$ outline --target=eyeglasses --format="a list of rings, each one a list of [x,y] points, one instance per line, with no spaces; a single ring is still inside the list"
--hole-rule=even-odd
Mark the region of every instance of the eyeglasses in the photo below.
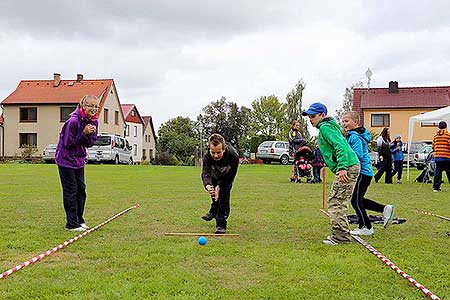
[[[98,110],[99,109],[98,105],[92,105],[84,104],[84,106],[90,109]]]

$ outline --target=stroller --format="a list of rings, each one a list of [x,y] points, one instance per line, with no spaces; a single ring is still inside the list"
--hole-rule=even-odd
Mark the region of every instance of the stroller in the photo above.
[[[310,147],[306,146],[301,146],[296,152],[294,156],[293,175],[290,180],[295,183],[301,183],[301,178],[306,176],[306,183],[310,183],[312,180],[311,172],[312,168],[311,162],[312,158],[312,151]]]
[[[435,168],[434,153],[430,152],[425,160],[425,166],[423,170],[419,176],[415,179],[416,182],[427,183],[432,183],[431,177],[435,176],[434,175]]]

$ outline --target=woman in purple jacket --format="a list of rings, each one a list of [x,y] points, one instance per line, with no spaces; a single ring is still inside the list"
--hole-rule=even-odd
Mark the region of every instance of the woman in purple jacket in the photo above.
[[[69,119],[63,125],[56,151],[55,160],[58,167],[63,193],[63,202],[67,221],[65,227],[66,230],[75,231],[84,231],[89,228],[85,222],[83,216],[86,198],[84,174],[84,168],[87,155],[86,148],[92,147],[97,137],[98,123],[96,113],[97,115],[99,100],[96,96],[86,95],[81,100],[75,111],[71,115]]]

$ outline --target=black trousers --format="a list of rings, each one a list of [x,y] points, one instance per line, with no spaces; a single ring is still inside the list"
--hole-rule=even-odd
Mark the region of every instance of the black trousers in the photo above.
[[[388,159],[384,158],[382,162],[381,160],[381,166],[377,173],[375,174],[374,178],[377,183],[385,172],[385,183],[392,183],[392,159]]]
[[[445,171],[449,182],[450,184],[450,160],[445,160],[447,161],[435,161],[436,167],[434,174],[433,190],[434,189],[439,190],[442,183],[442,172]]]
[[[402,179],[403,163],[403,161],[394,161],[394,171],[392,172],[392,176],[393,178],[396,173],[397,175],[397,179],[400,180]]]
[[[377,212],[383,212],[385,206],[372,200],[368,199],[364,197],[366,193],[372,179],[372,176],[360,174],[355,185],[352,195],[351,203],[353,207],[358,218],[358,222],[359,228],[365,227],[368,229],[372,228],[370,220],[367,214],[366,210],[369,210]]]
[[[219,197],[218,201],[212,200],[211,206],[209,212],[215,216],[216,222],[216,226],[226,228],[227,226],[227,220],[229,216],[230,212],[230,195],[232,184],[220,186]],[[217,183],[213,182],[213,184],[215,187]]]
[[[80,224],[85,222],[83,217],[86,199],[86,193],[85,191],[86,187],[84,177],[84,168],[80,169],[74,169],[58,166],[59,173],[62,186],[63,194],[63,202],[66,215],[66,228],[75,228],[80,227]]]

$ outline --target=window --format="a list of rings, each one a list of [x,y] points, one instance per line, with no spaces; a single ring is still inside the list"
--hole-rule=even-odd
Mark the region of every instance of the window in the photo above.
[[[425,121],[420,123],[421,127],[438,127],[438,123],[440,122],[434,121]],[[423,114],[426,112],[421,112],[421,114]]]
[[[147,135],[145,135],[145,141],[147,144]]]
[[[134,137],[137,137],[137,126],[134,126]]]
[[[143,149],[143,153],[142,158],[144,160],[146,160],[147,156],[146,158],[146,149]]]
[[[70,114],[76,110],[76,106],[71,106],[73,107],[60,107],[60,122],[64,122],[68,120],[70,118]]]
[[[153,149],[149,149],[149,157],[152,158],[153,158]]]
[[[109,115],[108,117],[109,110],[105,108],[104,109],[104,123],[107,124],[108,124],[108,123]]]
[[[389,127],[390,125],[390,115],[388,114],[371,114],[371,127]]]
[[[31,145],[37,147],[37,133],[19,133],[19,147],[23,147],[25,145]]]
[[[20,110],[20,122],[37,122],[37,107],[21,107]]]
[[[137,144],[134,144],[133,148],[134,150],[134,156],[137,156]]]
[[[119,112],[117,111],[115,111],[115,119],[114,117],[115,123],[113,124],[118,125],[119,125]]]
[[[126,125],[125,130],[125,136],[129,136],[129,125]]]
[[[135,116],[135,111],[133,109],[131,112],[131,116]]]

